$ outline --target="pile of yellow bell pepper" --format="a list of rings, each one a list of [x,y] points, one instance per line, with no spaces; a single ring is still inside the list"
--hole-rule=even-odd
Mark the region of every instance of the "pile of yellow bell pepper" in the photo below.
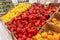
[[[8,12],[7,13],[7,14],[1,17],[0,18],[1,20],[5,22],[9,22],[12,18],[17,16],[18,15],[22,12],[28,9],[31,5],[32,4],[26,3],[19,3],[18,5]]]
[[[60,33],[53,32],[49,31],[50,32],[43,32],[40,34],[38,33],[37,35],[33,36],[32,40],[60,40]]]
[[[60,27],[60,21],[57,19],[56,18],[52,18],[51,22],[50,23],[59,27]]]

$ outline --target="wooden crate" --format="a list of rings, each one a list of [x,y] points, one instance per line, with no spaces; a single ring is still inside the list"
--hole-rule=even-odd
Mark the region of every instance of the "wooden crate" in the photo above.
[[[52,30],[56,32],[60,32],[60,27],[57,26],[50,23],[53,17],[54,18],[55,18],[60,21],[60,13],[55,13],[47,22],[46,24],[50,30]]]

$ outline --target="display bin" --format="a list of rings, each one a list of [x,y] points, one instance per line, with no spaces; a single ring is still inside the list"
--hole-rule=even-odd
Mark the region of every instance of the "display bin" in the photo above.
[[[60,14],[60,7],[59,7],[57,12],[59,12]]]
[[[56,18],[59,22],[60,20],[60,13],[56,13],[47,21],[46,25],[47,23],[47,26],[50,26],[48,28],[54,31],[59,32],[60,32],[60,27],[56,25],[50,23],[52,19],[52,18]]]
[[[48,29],[46,28],[48,25],[49,27],[48,27],[50,30],[50,27],[49,25],[51,24],[48,23],[54,15],[58,14],[58,15],[60,14],[56,13],[57,11],[51,15],[49,19],[50,20],[45,21],[47,22],[44,26],[44,27],[42,27],[42,29],[38,32],[41,33],[42,31],[46,31]],[[13,39],[13,40],[17,40],[14,35],[13,33],[9,33],[12,35]],[[46,26],[45,28],[45,26],[46,24]],[[38,4],[39,4],[39,3],[38,2]],[[44,6],[44,5],[43,4],[43,6]],[[49,6],[49,5],[48,4],[48,6]],[[5,14],[4,13],[4,15],[5,15]],[[52,25],[51,26],[52,28]]]
[[[50,31],[55,32],[55,31],[50,29],[49,27],[52,27],[46,23],[47,24],[43,25],[42,29],[38,32],[41,34],[42,32],[46,32]]]
[[[17,40],[13,33],[11,33],[13,40]]]
[[[59,38],[59,35],[60,33],[58,33],[57,31],[55,31],[49,28],[49,27],[52,27],[46,23],[39,32],[38,34],[32,37],[32,40],[39,40],[41,37],[43,40],[45,40],[45,38],[49,40],[50,37],[50,40],[53,40],[54,39],[54,37],[56,38],[55,40],[57,40],[57,37]],[[44,37],[42,37],[42,34]],[[57,34],[58,36],[56,36]],[[46,36],[46,35],[48,35]],[[56,35],[55,34],[56,34]],[[56,37],[55,36],[56,36]]]

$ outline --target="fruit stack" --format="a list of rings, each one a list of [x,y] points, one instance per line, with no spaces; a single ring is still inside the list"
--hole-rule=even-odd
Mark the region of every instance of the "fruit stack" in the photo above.
[[[49,6],[50,7],[45,7],[41,5],[37,5],[36,3],[32,4],[26,3],[19,3],[16,7],[11,10],[5,15],[1,17],[1,20],[4,21],[7,26],[7,27],[10,31],[11,32],[12,32],[17,39],[18,40],[33,40],[31,38],[36,35],[39,31],[40,29],[50,17],[51,12],[53,14],[56,10],[56,8]]]
[[[54,17],[51,21],[51,24],[55,25],[59,27],[60,27],[60,21],[55,18]]]
[[[6,12],[8,13],[0,18],[5,22],[11,21],[11,19],[15,17],[21,13],[22,12],[28,9],[31,5],[32,4],[23,3],[19,3],[18,6],[14,7],[13,9],[8,12]]]
[[[39,33],[31,38],[33,39],[31,40],[60,40],[60,33],[52,32],[53,31],[49,31],[47,32],[42,32],[40,35]]]

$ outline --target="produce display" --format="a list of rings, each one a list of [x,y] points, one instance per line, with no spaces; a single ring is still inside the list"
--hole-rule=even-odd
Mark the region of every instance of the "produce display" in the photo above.
[[[4,5],[12,4],[12,2],[6,1],[0,1],[0,5],[6,4]]]
[[[60,21],[55,18],[54,17],[51,21],[51,24],[55,25],[59,27],[60,27]]]
[[[21,13],[22,12],[28,9],[31,5],[32,4],[23,3],[19,3],[18,6],[17,6],[8,12],[7,14],[0,18],[5,22],[6,22],[10,21],[13,17],[15,17]]]
[[[14,7],[14,4],[13,6],[12,2],[7,1],[9,2],[4,1],[0,1],[0,14],[2,12],[6,12],[6,10],[8,10]]]
[[[1,17],[0,18],[3,22],[5,22],[6,25],[7,25],[7,27],[10,30],[11,33],[13,33],[17,40],[33,40],[31,39],[33,36],[38,35],[39,36],[40,34],[38,34],[38,33],[40,29],[46,22],[50,18],[50,14],[53,14],[54,12],[56,12],[57,9],[55,7],[51,7],[51,6],[45,7],[42,4],[36,4],[35,2],[34,4],[30,4],[30,3],[19,3],[17,6],[8,12],[8,13]],[[44,39],[44,40],[48,40],[48,38],[46,38],[46,36],[48,36],[48,33],[44,32],[41,34],[43,37],[40,37],[40,39],[34,39],[34,40],[40,40],[41,39],[42,40]],[[50,35],[52,39],[52,34],[49,34],[49,40],[52,40],[50,39]],[[55,35],[53,32],[54,36],[59,35],[57,34]],[[46,38],[46,39],[44,39],[44,38]],[[45,35],[47,35],[45,36]],[[45,37],[43,38],[43,37]],[[58,39],[58,38],[57,39]]]
[[[1,8],[0,12],[4,12],[3,8],[2,10]]]
[[[31,40],[60,40],[60,33],[52,32],[53,31],[49,31],[47,32],[42,32],[40,35],[39,33],[31,38],[33,39]]]

